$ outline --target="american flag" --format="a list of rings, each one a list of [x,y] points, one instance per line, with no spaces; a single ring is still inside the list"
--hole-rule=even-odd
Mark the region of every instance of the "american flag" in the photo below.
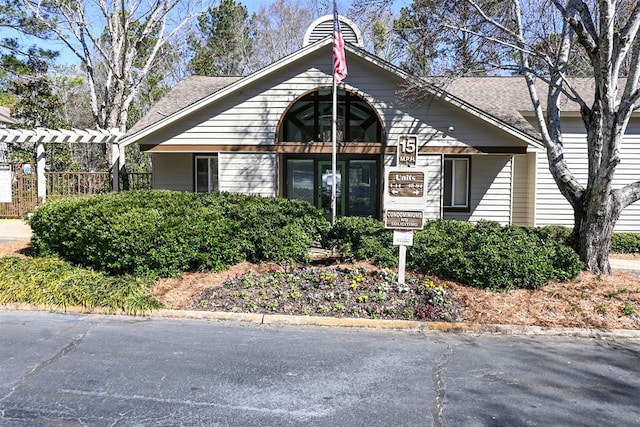
[[[334,23],[333,46],[333,51],[334,79],[337,84],[347,76],[347,70],[344,46],[344,41],[339,21],[335,1],[334,4]]]

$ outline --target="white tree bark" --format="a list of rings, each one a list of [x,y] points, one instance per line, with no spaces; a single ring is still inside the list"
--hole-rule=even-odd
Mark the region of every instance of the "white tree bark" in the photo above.
[[[25,0],[24,4],[34,17],[47,26],[70,50],[78,59],[87,73],[92,112],[97,128],[126,130],[129,107],[139,94],[142,85],[158,58],[158,53],[188,23],[206,8],[207,4],[194,5],[195,0],[159,0],[155,1],[133,0],[83,0],[76,2],[61,0]],[[97,77],[96,70],[97,66],[105,66],[108,74],[102,83]]]
[[[614,226],[624,208],[640,200],[640,180],[617,190],[611,189],[616,169],[620,161],[620,148],[631,115],[640,104],[640,3],[635,3],[627,17],[616,8],[616,0],[596,0],[592,2],[581,0],[551,0],[562,21],[562,29],[555,56],[551,57],[536,49],[534,38],[528,30],[543,28],[523,24],[523,0],[506,0],[516,26],[511,27],[485,13],[480,0],[467,0],[483,18],[501,31],[504,37],[500,39],[491,37],[494,42],[514,49],[520,57],[520,68],[527,83],[542,141],[546,148],[550,171],[559,189],[574,209],[574,236],[576,249],[589,270],[602,274],[611,273],[608,254]],[[587,132],[588,178],[586,183],[580,183],[567,164],[563,147],[560,104],[561,94],[578,103]],[[571,86],[568,77],[569,54],[576,40],[591,62],[595,86],[594,101],[589,104]],[[535,83],[538,79],[548,84],[547,109],[543,109]],[[530,62],[533,57],[545,60],[548,67],[546,74],[532,67]],[[623,65],[628,65],[624,87],[619,87]],[[532,2],[526,10],[527,15],[536,13],[537,2]],[[544,41],[559,34],[547,33],[542,35]]]

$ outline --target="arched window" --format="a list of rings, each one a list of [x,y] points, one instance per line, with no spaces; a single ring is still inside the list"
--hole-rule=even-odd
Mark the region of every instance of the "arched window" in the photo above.
[[[299,99],[287,112],[283,121],[281,141],[286,142],[331,142],[332,102],[332,91],[328,88],[310,93]],[[369,104],[355,94],[342,90],[338,90],[337,103],[337,142],[382,142],[382,128],[378,117]]]

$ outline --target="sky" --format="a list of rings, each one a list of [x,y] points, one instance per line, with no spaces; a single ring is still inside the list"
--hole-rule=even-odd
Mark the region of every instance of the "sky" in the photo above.
[[[17,38],[25,46],[30,46],[34,44],[53,50],[60,51],[58,63],[70,65],[77,65],[79,62],[77,58],[62,42],[50,41],[43,43],[39,40],[26,38],[21,34],[6,28],[0,27],[0,38],[13,37]],[[239,3],[247,7],[250,13],[258,12],[260,4],[269,4],[272,0],[235,0]],[[351,5],[351,0],[338,0],[338,12],[348,18],[348,10]],[[393,5],[393,9],[397,14],[401,7],[410,5],[413,0],[394,0]],[[316,0],[319,4],[330,3],[328,0]],[[326,12],[331,14],[331,11]]]

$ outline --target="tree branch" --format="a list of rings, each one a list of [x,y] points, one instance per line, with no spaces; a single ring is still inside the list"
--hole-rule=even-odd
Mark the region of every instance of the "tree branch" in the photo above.
[[[639,43],[636,39],[640,26],[640,2],[634,8],[625,25],[616,35],[615,40],[614,53],[613,74],[616,78],[620,75],[620,70],[632,46],[635,48],[632,51],[632,59],[630,65],[632,69],[638,70],[637,55],[636,56]],[[634,74],[632,70],[629,74]]]
[[[560,11],[562,15],[572,26],[578,37],[580,42],[588,52],[595,52],[597,50],[599,37],[598,32],[595,26],[589,9],[583,0],[569,0],[566,10],[559,0],[552,0],[555,7]],[[576,16],[580,16],[581,20],[576,19]]]
[[[572,206],[576,207],[583,193],[584,189],[577,181],[567,165],[564,155],[562,143],[561,139],[561,133],[556,132],[552,135],[549,131],[542,106],[535,85],[535,75],[529,72],[525,72],[524,75],[530,97],[532,101],[537,122],[543,138],[543,142],[546,148],[550,171],[560,190]],[[524,36],[521,11],[518,2],[514,2],[518,30],[517,41],[520,46],[524,45]],[[528,58],[523,49],[518,49],[523,70],[530,69]]]
[[[640,180],[635,182],[627,185],[620,189],[614,191],[617,191],[621,201],[623,209],[635,202],[640,201]]]

